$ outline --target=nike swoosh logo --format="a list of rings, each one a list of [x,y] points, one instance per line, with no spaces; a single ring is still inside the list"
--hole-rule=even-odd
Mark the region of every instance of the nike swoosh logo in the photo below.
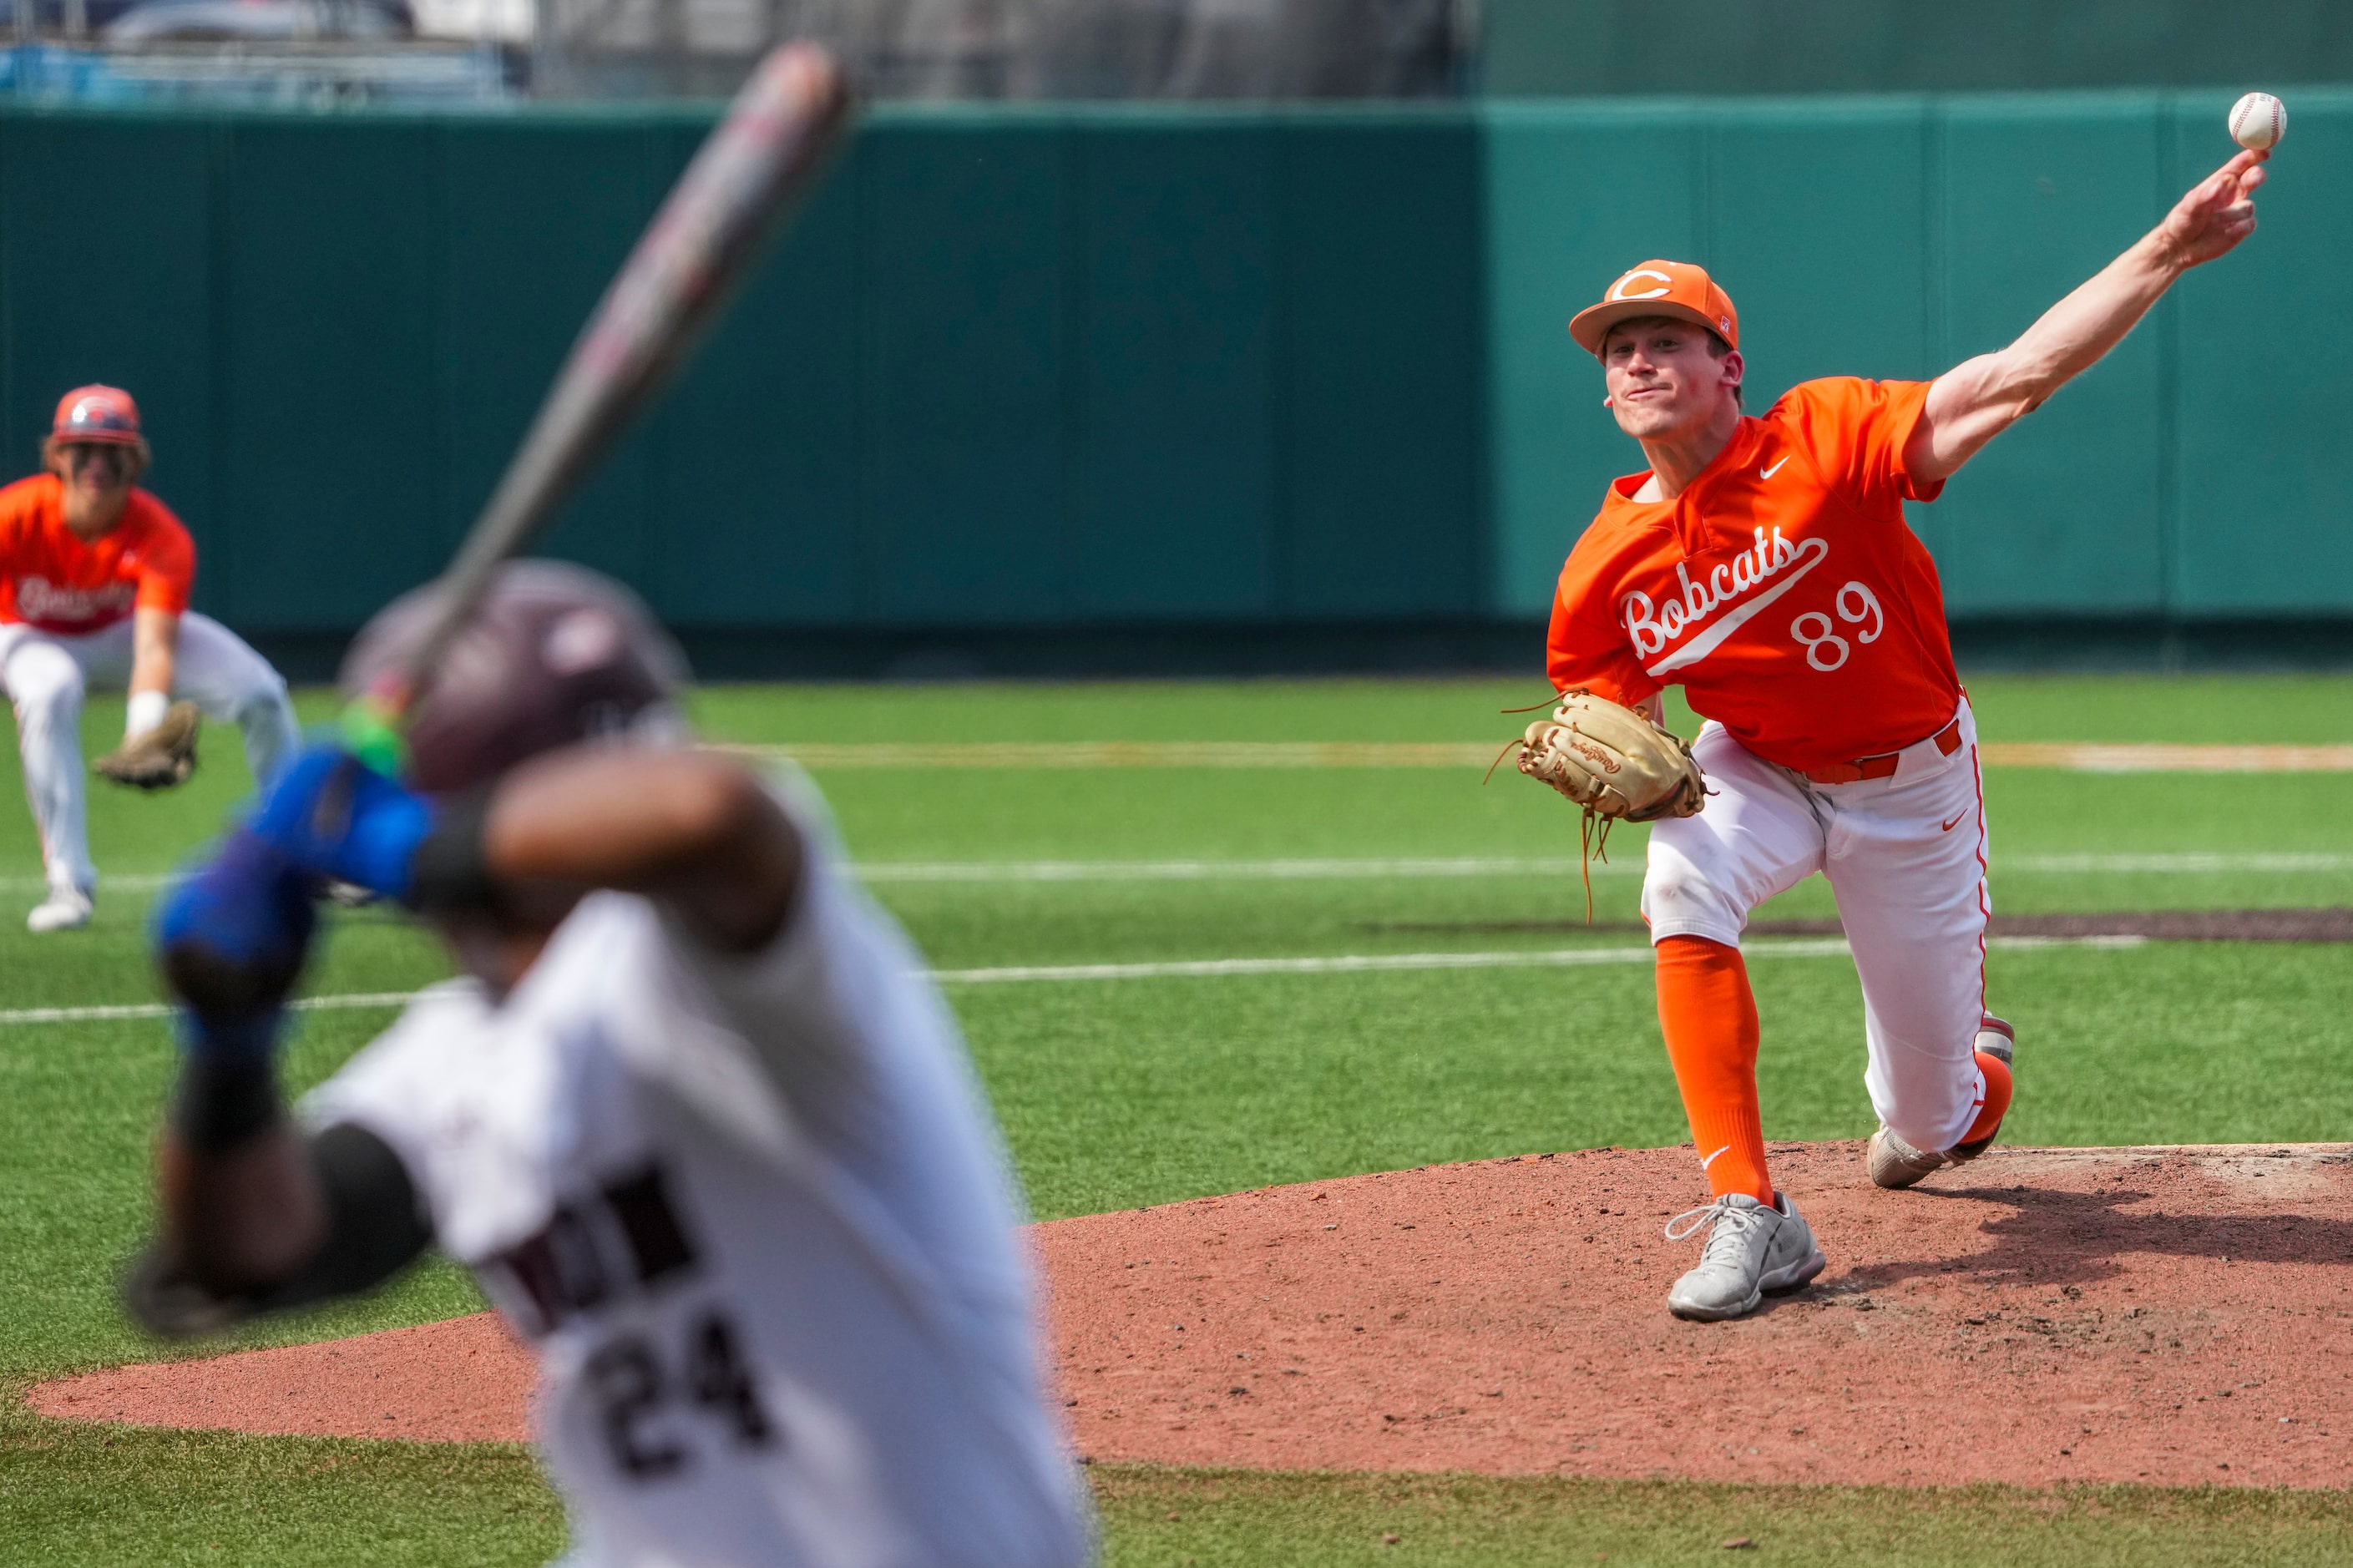
[[[1703,1159],[1702,1163],[1704,1173],[1710,1167],[1715,1160],[1729,1151],[1731,1145],[1727,1144]]]
[[[1966,808],[1963,812],[1944,822],[1940,826],[1941,831],[1949,832],[1958,824],[1967,814]]]
[[[1782,467],[1789,460],[1789,457],[1786,455],[1781,459],[1770,467],[1760,470],[1760,479],[1769,479]]]
[[[1720,645],[1748,620],[1785,595],[1830,553],[1828,542],[1817,537],[1800,542],[1797,548],[1801,563],[1788,569],[1788,574],[1771,588],[1733,609],[1715,625],[1691,639],[1684,647],[1644,668],[1653,677],[1700,661]]]

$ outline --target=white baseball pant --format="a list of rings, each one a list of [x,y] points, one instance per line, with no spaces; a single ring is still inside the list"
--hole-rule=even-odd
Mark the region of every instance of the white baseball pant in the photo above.
[[[127,688],[133,662],[133,622],[128,618],[79,637],[53,634],[22,623],[0,626],[0,679],[14,707],[26,791],[41,839],[49,886],[94,889],[97,874],[90,853],[79,722],[85,691],[91,686]],[[261,656],[218,622],[193,611],[181,616],[175,650],[173,696],[195,701],[209,719],[240,725],[249,766],[257,782],[268,779],[292,755],[301,740],[285,681]]]
[[[1984,1009],[1984,940],[1990,914],[1986,876],[1988,843],[1973,718],[1965,701],[1957,712],[1961,744],[1947,756],[1930,739],[1905,748],[1889,778],[1820,784],[1754,755],[1712,721],[1704,725],[1694,749],[1712,792],[1699,815],[1656,823],[1650,840],[1642,906],[1654,942],[1683,934],[1737,946],[1752,909],[1820,871],[1832,887],[1862,984],[1868,1061],[1864,1082],[1877,1116],[1907,1142],[1927,1151],[1951,1148],[1969,1127],[1984,1089],[1972,1047]]]

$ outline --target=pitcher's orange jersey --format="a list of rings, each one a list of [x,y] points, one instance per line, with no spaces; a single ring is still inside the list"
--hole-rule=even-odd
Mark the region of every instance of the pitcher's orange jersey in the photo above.
[[[96,541],[85,542],[67,526],[62,515],[60,481],[46,472],[0,488],[0,622],[26,623],[60,635],[78,635],[95,631],[130,616],[135,608],[155,608],[180,615],[187,609],[195,570],[194,542],[179,520],[153,494],[133,488],[118,525]]]
[[[1953,716],[1960,697],[1936,571],[1926,548],[1905,522],[1903,501],[1935,500],[1942,482],[1921,484],[1905,470],[1902,455],[1929,385],[1840,378],[1800,384],[1761,417],[1745,417],[1730,444],[1674,501],[1632,500],[1647,473],[1614,480],[1596,521],[1573,549],[1561,575],[1548,637],[1548,670],[1556,690],[1578,688],[1634,706],[1669,684],[1682,684],[1694,710],[1718,721],[1748,750],[1784,767],[1814,768],[1896,750],[1937,732]]]

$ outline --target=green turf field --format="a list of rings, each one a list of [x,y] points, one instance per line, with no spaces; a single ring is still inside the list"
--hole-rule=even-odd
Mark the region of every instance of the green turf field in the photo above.
[[[1060,1216],[1285,1181],[1529,1150],[1676,1142],[1683,1135],[1632,921],[1641,835],[1621,834],[1595,879],[1596,929],[1574,875],[1504,868],[1456,876],[1432,862],[1573,858],[1574,814],[1527,780],[1442,769],[982,769],[923,773],[845,767],[819,773],[850,852],[940,969],[1594,949],[1628,958],[1580,967],[969,983],[950,988],[1040,1215]],[[519,1451],[111,1432],[33,1418],[15,1393],[38,1377],[153,1354],[111,1307],[111,1274],[142,1233],[151,1128],[172,1067],[167,1026],[142,1020],[0,1023],[0,1092],[11,1113],[0,1171],[0,1563],[533,1563],[562,1535],[554,1506]],[[1402,1558],[1450,1563],[1712,1561],[1730,1535],[1790,1563],[2324,1563],[2353,1552],[2353,1504],[2336,1497],[2108,1489],[1955,1494],[1178,1473],[1136,1469],[1099,1475],[1113,1563],[1341,1563]],[[2353,949],[2282,944],[2153,944],[2131,950],[1997,950],[1993,1004],[2021,1026],[2021,1097],[2005,1136],[2056,1143],[2339,1139],[2353,1126]],[[1998,909],[2031,911],[2353,904],[2353,775],[2112,776],[1999,770],[1989,776]],[[712,689],[698,700],[706,732],[737,742],[1292,740],[1502,742],[1540,691],[1504,681],[1266,682],[1208,685]],[[243,781],[232,731],[214,730],[196,784],[174,795],[93,795],[93,840],[111,887],[90,931],[34,939],[20,925],[37,891],[37,855],[12,768],[0,788],[0,1011],[153,1000],[139,939],[150,883],[217,826]],[[2353,742],[2353,679],[2006,679],[1975,686],[1987,740]],[[1855,981],[1838,957],[1778,955],[1757,942],[1753,967],[1764,1016],[1767,1130],[1773,1138],[1852,1137],[1868,1131]],[[307,989],[320,995],[404,991],[441,973],[431,945],[392,917],[342,915]],[[434,1267],[365,1305],[275,1326],[247,1342],[321,1338],[448,1315],[479,1304],[465,1280]],[[353,1009],[307,1015],[290,1070],[302,1083],[326,1073],[390,1016]],[[1265,861],[1421,860],[1382,875],[1268,875]],[[1813,882],[1769,913],[1828,915],[1828,889]],[[102,751],[121,710],[94,704],[86,738]],[[1031,862],[1084,863],[1039,881]]]

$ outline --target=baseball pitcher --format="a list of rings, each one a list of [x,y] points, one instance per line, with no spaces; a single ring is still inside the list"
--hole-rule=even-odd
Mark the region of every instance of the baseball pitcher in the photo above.
[[[26,917],[35,932],[79,927],[90,919],[97,875],[89,847],[79,737],[80,710],[90,684],[128,688],[124,744],[95,765],[116,782],[153,790],[183,782],[193,769],[199,713],[239,724],[255,779],[267,781],[299,743],[285,682],[263,658],[222,625],[188,608],[196,555],[186,529],[159,499],[136,484],[151,458],[132,398],[119,388],[90,384],[65,395],[44,447],[45,472],[0,488],[0,677],[15,710],[26,791],[43,847],[48,894]]]
[[[1881,1123],[1867,1154],[1871,1180],[1895,1189],[1981,1153],[1996,1134],[2011,1097],[2012,1030],[1986,1013],[1987,839],[1973,718],[1955,670],[1935,565],[1904,518],[1905,502],[1928,502],[1977,451],[2102,357],[2184,271],[2225,254],[2253,230],[2263,153],[2243,153],[2189,191],[2153,231],[2047,312],[2013,343],[1921,384],[1832,378],[1797,385],[1761,416],[1744,416],[1738,318],[1729,297],[1699,266],[1653,259],[1629,270],[1570,323],[1574,341],[1599,359],[1614,418],[1642,447],[1649,470],[1617,479],[1563,568],[1548,635],[1548,669],[1563,708],[1527,731],[1520,765],[1601,815],[1653,820],[1641,907],[1654,942],[1660,1021],[1713,1200],[1668,1228],[1671,1240],[1707,1228],[1701,1261],[1669,1293],[1673,1314],[1715,1321],[1752,1311],[1764,1292],[1799,1288],[1826,1266],[1809,1225],[1767,1173],[1755,1069],[1760,1026],[1739,943],[1750,910],[1818,871],[1833,886],[1865,997],[1866,1087]],[[1705,722],[1688,752],[1657,728],[1662,689],[1678,683]]]
[[[573,1567],[1078,1568],[1092,1553],[1088,1510],[1048,1394],[1013,1183],[951,1016],[902,935],[845,875],[816,801],[685,744],[671,695],[683,662],[633,596],[586,570],[531,561],[503,567],[411,718],[408,765],[396,784],[329,746],[299,756],[211,862],[159,906],[157,953],[182,1012],[185,1060],[161,1166],[164,1237],[126,1287],[134,1311],[162,1331],[184,1331],[369,1287],[434,1243],[469,1267],[538,1359],[537,1441],[570,1514]],[[466,977],[433,988],[287,1119],[273,1082],[284,999],[309,950],[315,890],[331,878],[406,902],[443,935]],[[346,691],[364,691],[423,635],[430,588],[396,603],[364,630],[345,668]]]

